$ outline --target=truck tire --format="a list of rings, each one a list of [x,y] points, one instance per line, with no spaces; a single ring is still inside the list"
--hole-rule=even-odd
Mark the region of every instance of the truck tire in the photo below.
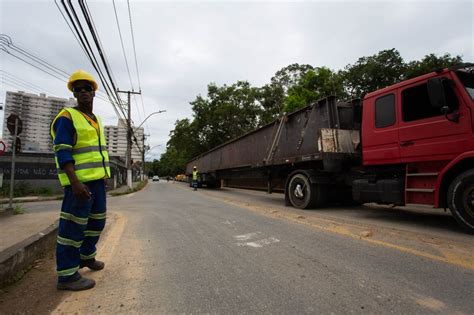
[[[292,206],[296,208],[305,209],[322,206],[325,202],[325,196],[322,185],[312,184],[310,183],[309,179],[305,174],[297,173],[292,176],[289,182],[287,190],[288,198]]]
[[[454,217],[460,226],[462,226],[468,233],[474,234],[474,170],[470,170],[460,174],[460,175],[455,178],[449,187],[447,196],[448,200],[448,205]]]

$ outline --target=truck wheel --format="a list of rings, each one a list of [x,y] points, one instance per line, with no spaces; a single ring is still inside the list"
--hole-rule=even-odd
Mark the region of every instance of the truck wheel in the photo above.
[[[290,180],[288,186],[288,194],[289,200],[292,206],[297,208],[304,209],[321,206],[325,203],[324,193],[321,185],[311,184],[307,176],[303,174],[294,174]]]
[[[461,226],[470,233],[474,233],[474,170],[469,170],[456,177],[449,187],[448,192],[448,205],[454,217],[458,223]]]

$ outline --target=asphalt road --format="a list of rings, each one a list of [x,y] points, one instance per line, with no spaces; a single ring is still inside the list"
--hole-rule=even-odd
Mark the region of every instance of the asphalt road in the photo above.
[[[459,232],[449,217],[442,214],[438,218],[443,223],[431,223],[438,214],[424,211],[400,210],[399,216],[404,217],[412,213],[415,223],[399,218],[388,208],[361,207],[357,210],[337,208],[318,211],[304,211],[283,207],[281,195],[270,195],[260,192],[228,190],[214,191],[201,189],[195,192],[184,184],[160,181],[151,183],[141,192],[109,199],[108,227],[100,243],[98,258],[106,261],[106,269],[99,272],[83,272],[96,280],[98,285],[92,290],[66,294],[54,313],[155,313],[270,313],[274,314],[327,313],[345,314],[350,313],[449,313],[474,314],[474,269],[472,237]],[[385,221],[373,214],[375,210],[385,214]]]

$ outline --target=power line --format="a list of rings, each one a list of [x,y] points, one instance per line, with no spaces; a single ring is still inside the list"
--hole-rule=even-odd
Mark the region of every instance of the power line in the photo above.
[[[130,5],[130,4],[129,0],[127,0],[128,11],[129,15],[129,19],[131,34],[133,47],[136,70],[139,88],[140,92],[142,90],[141,87],[141,82],[140,78],[138,65],[137,58],[135,41],[132,20]],[[141,103],[144,117],[146,114],[146,112],[143,99],[143,95],[141,93],[140,95]],[[148,130],[148,126],[147,123],[145,126],[146,126]]]
[[[122,36],[116,8],[115,4],[115,0],[112,0],[115,16],[118,30],[121,43],[121,45],[124,57],[127,70],[131,86],[133,91],[134,89],[132,81],[128,63],[124,46],[124,44]]]
[[[126,114],[124,110],[124,105],[117,92],[116,84],[114,82],[113,76],[103,49],[100,41],[93,25],[92,21],[92,17],[87,10],[84,4],[84,0],[80,0],[79,2],[83,15],[93,39],[100,57],[113,89],[113,91],[117,98],[119,106],[118,106],[125,118]],[[82,28],[79,22],[79,25],[84,36],[85,36]],[[74,10],[71,3],[70,5],[74,13],[76,12]],[[86,40],[87,44],[89,42]]]
[[[26,57],[56,73],[56,74],[67,78],[69,74],[65,71],[51,64],[42,58],[39,57],[31,53],[20,47],[13,44],[11,37],[5,34],[0,34],[0,43],[1,41],[5,45]]]
[[[45,91],[47,92],[51,95],[57,95],[54,93],[52,93],[41,87],[35,84],[29,82],[4,70],[1,70],[0,68],[0,71],[4,77],[14,80],[18,82],[26,85],[29,86],[34,89],[41,91]]]
[[[0,50],[1,50],[14,57],[30,65],[47,74],[56,78],[61,81],[63,81],[63,79],[58,77],[55,75],[45,70],[22,58],[13,54],[4,47],[0,46]]]
[[[120,104],[120,99],[115,92],[115,86],[110,87],[99,65],[91,47],[88,41],[79,19],[70,0],[67,2],[74,16],[74,19],[67,7],[64,0],[61,0],[64,9],[74,29],[70,28],[73,34],[77,34],[77,38],[86,55],[89,59],[92,65],[96,71],[103,86],[109,98],[111,104],[118,117],[121,117],[115,105],[116,104]],[[119,105],[119,109],[121,109],[123,115],[123,108]]]
[[[0,49],[10,55],[41,71],[65,83],[68,81],[69,75],[63,70],[53,65],[44,59],[37,56],[31,53],[24,49],[14,45],[11,37],[5,34],[0,34]],[[99,91],[96,96],[100,99],[106,102],[112,103],[111,101],[102,96],[103,92]],[[55,95],[57,93],[52,93],[45,90],[42,87],[36,86],[42,93],[46,92],[51,95]],[[10,51],[9,48],[12,48],[14,52],[21,53],[22,57],[18,56]],[[0,70],[9,75],[12,76],[14,75],[3,70]],[[51,69],[55,74],[50,72]],[[58,73],[62,78],[57,76]],[[30,60],[22,58],[25,57]],[[24,80],[24,82],[30,83]],[[41,62],[37,61],[40,60]],[[18,77],[15,78],[19,79]]]
[[[131,76],[130,69],[128,64],[128,60],[125,49],[122,34],[118,17],[117,9],[115,4],[115,0],[112,0],[115,16],[117,27],[119,34],[120,41],[123,54],[128,75],[130,84],[133,92],[134,88]],[[135,103],[135,106],[137,110],[138,117],[140,121],[142,120],[140,112],[140,109],[136,101],[135,95],[133,95],[133,99]]]
[[[134,35],[132,20],[131,13],[130,5],[129,0],[127,0],[128,9],[130,26],[131,32],[132,41],[134,54],[135,63],[137,75],[139,90],[141,90],[141,85],[139,71],[137,59],[135,42]]]

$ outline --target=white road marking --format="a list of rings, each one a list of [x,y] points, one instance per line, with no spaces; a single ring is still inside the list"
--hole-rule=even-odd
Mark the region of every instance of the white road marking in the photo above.
[[[262,233],[260,232],[256,231],[258,232],[254,232],[241,235],[234,236],[235,239],[239,241],[245,241],[253,238],[258,236],[258,235]]]
[[[280,242],[280,240],[274,237],[270,237],[264,239],[252,242],[241,243],[237,243],[238,246],[247,246],[255,248],[260,248],[266,245],[273,244],[271,243],[276,243]]]

